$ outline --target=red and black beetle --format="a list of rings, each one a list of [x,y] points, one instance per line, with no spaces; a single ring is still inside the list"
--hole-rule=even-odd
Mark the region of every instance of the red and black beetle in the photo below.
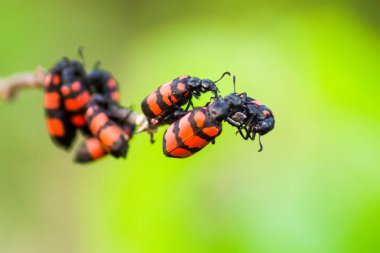
[[[230,72],[225,72],[220,79],[216,81],[212,81],[208,79],[200,79],[196,77],[184,76],[175,79],[159,87],[144,99],[141,105],[142,110],[150,122],[153,119],[163,124],[172,123],[174,111],[180,110],[180,106],[187,104],[185,111],[192,105],[192,97],[199,97],[202,93],[211,92],[217,98],[219,91],[215,83],[222,79],[226,75],[230,75]]]
[[[192,98],[194,97],[198,98],[202,93],[211,92],[216,98],[219,94],[219,91],[215,83],[222,79],[226,75],[230,75],[230,72],[225,72],[218,80],[214,81],[207,79],[200,79],[196,77],[184,76],[175,79],[159,87],[144,99],[141,105],[142,110],[146,117],[149,123],[149,128],[152,130],[156,129],[159,125],[170,124],[179,119],[183,112],[187,111],[189,107],[193,107]],[[182,110],[181,106],[185,105],[187,104],[186,108]],[[152,138],[150,142],[154,142]]]
[[[67,108],[71,109],[71,106],[77,108],[77,103],[84,104],[75,98],[71,98],[71,88],[66,86],[71,85],[75,82],[79,82],[79,90],[74,92],[75,97],[82,92],[84,92],[82,88],[82,79],[84,75],[84,70],[82,66],[79,62],[70,60],[65,58],[57,64],[50,72],[47,76],[44,83],[44,107],[45,111],[47,128],[52,139],[55,143],[67,149],[70,147],[75,136],[76,128],[75,123],[79,122],[75,116],[77,115],[71,113]],[[69,93],[65,95],[61,93],[63,86],[68,89]]]
[[[254,140],[256,134],[263,135],[274,129],[274,118],[270,109],[254,100],[253,98],[248,97],[246,93],[239,94],[235,92],[223,98],[219,97],[215,99],[208,106],[204,107],[196,108],[178,120],[169,127],[164,134],[163,149],[164,154],[169,157],[184,158],[188,157],[199,151],[216,138],[222,132],[222,121],[226,121],[237,128],[239,133],[245,140],[250,139]],[[260,151],[263,149],[260,141]]]

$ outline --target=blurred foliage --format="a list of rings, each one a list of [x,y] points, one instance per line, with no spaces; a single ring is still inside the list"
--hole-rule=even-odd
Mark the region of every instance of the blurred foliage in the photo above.
[[[226,69],[237,75],[238,91],[244,91],[270,107],[276,115],[276,129],[263,138],[264,151],[259,154],[257,142],[243,141],[228,124],[214,146],[210,145],[193,157],[181,160],[165,158],[161,150],[163,129],[156,135],[157,143],[150,146],[148,134],[141,134],[134,137],[126,160],[105,159],[86,166],[72,164],[73,152],[66,153],[52,144],[45,130],[41,91],[23,91],[13,104],[0,103],[0,252],[129,252],[133,253],[184,252],[380,252],[380,161],[377,156],[380,149],[379,85],[380,81],[380,6],[377,1],[199,1],[87,1],[0,1],[0,75],[5,76],[16,72],[34,69],[38,64],[49,68],[63,56],[76,57],[77,48],[84,45],[88,68],[98,60],[120,80],[123,104],[133,104],[138,111],[140,101],[156,87],[175,77],[185,74],[215,79]],[[232,91],[231,81],[227,79],[219,84],[224,95]]]

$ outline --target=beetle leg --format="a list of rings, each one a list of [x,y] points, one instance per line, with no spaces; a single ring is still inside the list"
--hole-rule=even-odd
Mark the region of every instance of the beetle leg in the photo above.
[[[239,129],[238,127],[238,132],[244,140],[248,140],[249,136],[249,134],[246,128],[247,127],[240,127]],[[243,129],[245,132],[246,133],[243,133]]]
[[[194,107],[194,105],[191,98],[190,98],[185,109],[185,111],[188,111],[191,106],[192,110]]]
[[[252,132],[254,131],[250,132],[250,138],[251,140],[255,140],[256,132]]]
[[[187,111],[178,110],[174,112],[173,115],[175,117],[182,117],[189,113],[188,111]]]
[[[151,132],[149,132],[150,138],[150,143],[153,144],[155,142],[154,138],[154,134]]]
[[[226,121],[233,126],[238,127],[238,128],[242,126],[242,125],[231,118],[229,116],[228,118],[227,116]]]
[[[255,138],[256,132],[253,125],[251,125],[249,129],[249,133],[250,137],[248,137],[252,140],[256,139]]]

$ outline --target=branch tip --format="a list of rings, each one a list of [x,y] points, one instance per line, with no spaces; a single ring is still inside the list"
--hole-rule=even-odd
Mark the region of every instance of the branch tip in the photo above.
[[[16,95],[19,90],[27,88],[31,89],[32,88],[43,88],[43,83],[46,76],[48,72],[42,67],[37,67],[35,71],[33,72],[18,73],[8,77],[4,78],[0,78],[0,99],[7,101],[12,101]]]

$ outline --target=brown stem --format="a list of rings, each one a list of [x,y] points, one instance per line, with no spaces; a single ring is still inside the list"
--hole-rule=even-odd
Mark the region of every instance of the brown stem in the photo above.
[[[33,72],[19,73],[0,80],[0,98],[7,101],[11,101],[16,95],[19,90],[29,88],[43,88],[43,83],[46,76],[47,72],[44,68],[39,67]]]

